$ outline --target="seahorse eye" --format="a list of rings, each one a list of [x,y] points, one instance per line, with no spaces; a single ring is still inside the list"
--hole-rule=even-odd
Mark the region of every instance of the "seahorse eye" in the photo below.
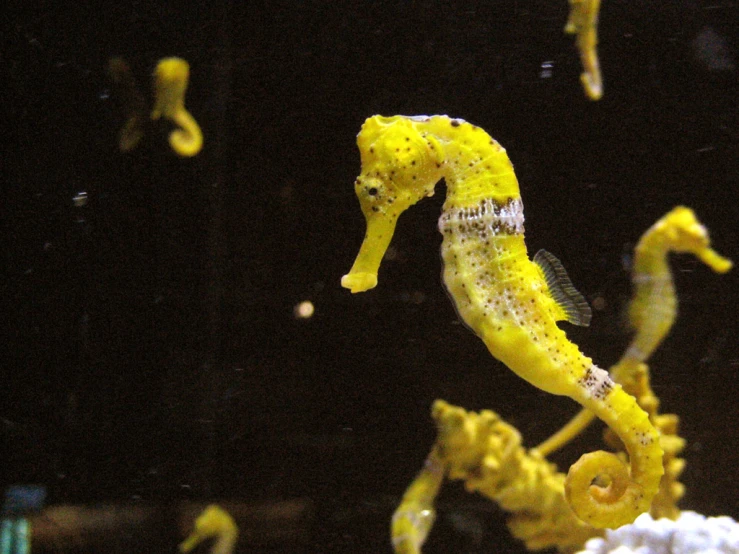
[[[363,183],[363,184],[357,188],[357,194],[366,201],[373,203],[384,201],[387,191],[383,183],[379,182],[376,178]]]

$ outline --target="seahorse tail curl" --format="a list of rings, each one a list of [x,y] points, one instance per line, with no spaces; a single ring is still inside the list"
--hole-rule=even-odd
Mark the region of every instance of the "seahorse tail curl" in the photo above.
[[[597,451],[585,454],[574,464],[570,467],[565,483],[565,493],[569,504],[579,518],[596,528],[616,528],[631,522],[640,514],[648,509],[650,499],[643,492],[643,487],[631,479],[629,466],[615,454],[603,451]]]

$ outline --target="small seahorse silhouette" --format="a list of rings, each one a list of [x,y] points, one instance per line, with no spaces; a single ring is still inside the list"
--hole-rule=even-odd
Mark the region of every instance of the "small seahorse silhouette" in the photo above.
[[[597,48],[598,39],[597,32],[600,0],[569,0],[570,6],[570,12],[565,29],[566,33],[576,35],[576,41],[579,50],[584,71],[581,75],[581,82],[589,99],[595,101],[600,99],[603,95],[603,83],[598,59]]]
[[[211,538],[215,539],[211,546],[210,554],[232,554],[238,539],[238,528],[231,515],[218,505],[212,504],[207,506],[195,521],[194,530],[179,546],[179,551],[184,554],[191,552],[201,543]]]
[[[154,105],[149,118],[154,122],[164,117],[177,127],[169,133],[169,142],[174,152],[181,157],[192,157],[199,153],[203,145],[203,134],[197,122],[185,107],[184,101],[189,79],[189,65],[186,60],[174,57],[159,60],[154,72]],[[119,57],[109,59],[108,71],[117,93],[121,98],[126,116],[126,121],[120,133],[119,144],[120,151],[127,152],[135,148],[144,134],[145,118],[144,113],[146,102],[138,87],[132,72],[125,60]]]
[[[172,131],[169,136],[170,145],[177,155],[184,157],[191,157],[199,153],[203,145],[203,137],[202,132],[197,122],[185,108],[184,101],[189,79],[189,64],[184,59],[174,57],[161,59],[156,67],[154,74],[154,83],[155,103],[150,118],[155,121],[163,117],[167,118],[178,127]]]
[[[354,185],[368,228],[358,255],[349,273],[342,278],[342,286],[356,293],[370,289],[377,285],[377,272],[401,213],[424,197],[433,195],[435,184],[444,177],[448,192],[438,224],[443,237],[444,282],[462,319],[484,341],[491,354],[533,385],[552,394],[566,395],[596,414],[622,439],[630,458],[630,470],[616,455],[600,451],[583,455],[569,470],[565,489],[571,507],[580,518],[596,527],[616,527],[630,522],[649,508],[663,474],[662,453],[657,432],[635,400],[570,342],[555,322],[563,319],[579,325],[588,325],[591,311],[580,294],[574,289],[557,259],[543,250],[530,261],[524,240],[524,216],[518,183],[506,151],[480,127],[445,116],[373,116],[365,122],[357,138],[363,168]]]

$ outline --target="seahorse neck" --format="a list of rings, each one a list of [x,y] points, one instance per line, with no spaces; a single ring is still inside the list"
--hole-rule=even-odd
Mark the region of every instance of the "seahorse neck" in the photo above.
[[[650,236],[642,238],[635,250],[634,266],[633,273],[638,275],[646,272],[652,275],[669,275],[668,248],[666,237],[659,233],[655,233]]]
[[[453,119],[446,116],[433,116],[417,123],[426,132],[435,136],[442,146],[444,155],[441,173],[445,179],[447,187],[447,195],[445,209],[455,207],[459,208],[477,205],[484,199],[490,199],[501,205],[520,197],[519,187],[510,161],[504,148],[481,128],[460,119]]]
[[[499,178],[504,176],[503,181],[507,180],[504,175],[484,174],[479,175],[468,172],[461,173],[450,171],[443,175],[447,186],[446,200],[443,207],[444,211],[462,208],[470,208],[486,202],[491,202],[499,206],[505,205],[512,200],[520,198],[520,194],[508,192],[509,187],[501,187]]]

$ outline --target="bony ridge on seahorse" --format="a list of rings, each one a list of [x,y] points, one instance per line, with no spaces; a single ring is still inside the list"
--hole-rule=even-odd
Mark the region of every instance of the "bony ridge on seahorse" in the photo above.
[[[663,474],[662,453],[657,432],[635,400],[569,341],[556,322],[564,319],[579,325],[588,325],[591,311],[580,294],[574,289],[560,263],[551,254],[541,251],[530,261],[524,240],[524,216],[518,183],[506,151],[482,129],[463,120],[440,116],[373,116],[365,122],[357,138],[363,168],[354,185],[368,227],[360,251],[349,273],[342,278],[342,285],[355,293],[376,287],[378,269],[401,213],[424,197],[432,195],[437,182],[444,177],[448,191],[439,222],[442,237],[443,279],[461,318],[483,340],[492,355],[534,386],[553,394],[568,396],[597,415],[620,437],[629,454],[630,468],[614,454],[600,451],[583,455],[569,470],[566,483],[567,499],[578,517],[593,526],[614,528],[630,522],[649,508]]]

